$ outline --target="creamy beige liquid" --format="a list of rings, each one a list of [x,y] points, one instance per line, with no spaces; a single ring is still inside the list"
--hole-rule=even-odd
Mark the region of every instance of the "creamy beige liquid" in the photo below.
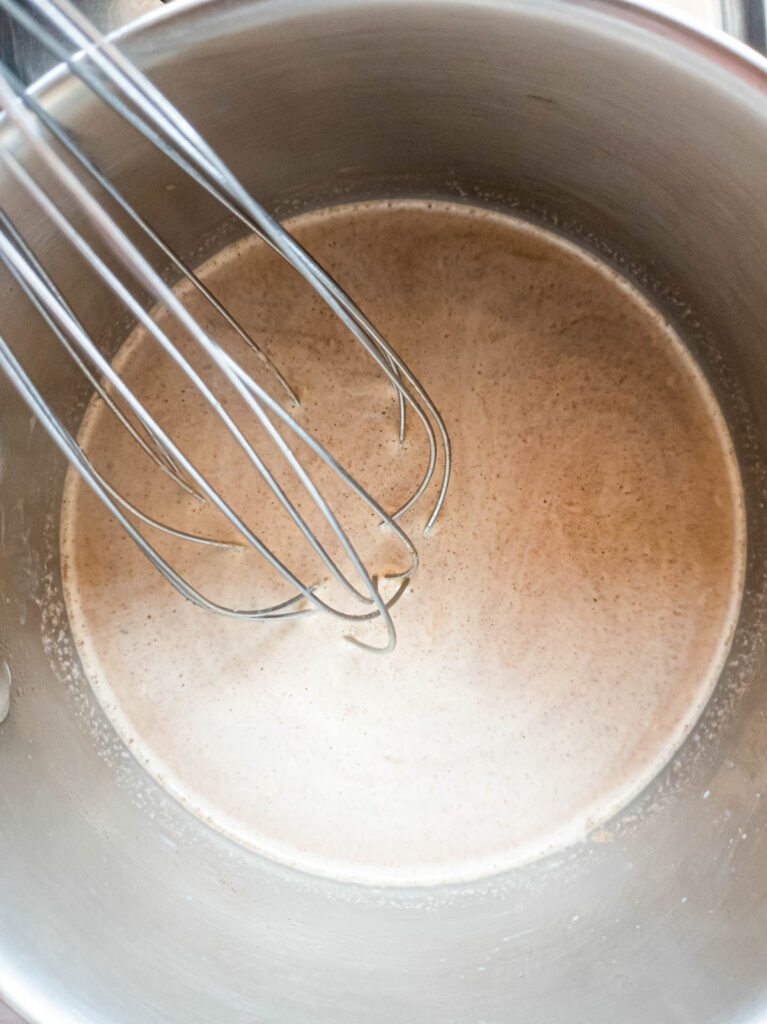
[[[420,537],[431,503],[424,500],[402,520],[419,546],[422,567],[394,611],[400,643],[392,656],[371,656],[342,640],[345,632],[380,643],[381,624],[350,629],[322,615],[284,623],[248,623],[213,616],[179,597],[154,571],[76,475],[70,474],[64,504],[62,551],[69,614],[87,673],[104,708],[135,754],[167,789],[213,826],[266,855],[316,873],[380,884],[435,882],[480,877],[557,849],[603,823],[657,773],[695,721],[716,682],[737,613],[743,572],[744,520],[738,472],[725,426],[706,384],[684,347],[631,289],[577,250],[514,219],[447,204],[381,203],[334,208],[293,221],[292,230],[343,284],[412,366],[444,413],[454,446],[454,474],[446,505],[432,535]],[[405,447],[397,446],[397,404],[381,373],[303,283],[260,244],[250,241],[222,252],[204,275],[298,388],[302,403],[298,415],[389,508],[420,480],[426,446],[412,415]],[[116,363],[146,404],[276,550],[315,583],[324,578],[210,411],[140,331],[125,343]],[[234,535],[213,511],[188,498],[154,468],[99,402],[85,416],[80,438],[99,468],[141,508],[165,522],[219,538]],[[252,553],[203,548],[146,530],[153,543],[207,595],[245,608],[283,599],[291,590]],[[402,550],[323,475],[321,479],[375,571],[402,566]],[[255,374],[261,365],[191,299],[198,314]]]

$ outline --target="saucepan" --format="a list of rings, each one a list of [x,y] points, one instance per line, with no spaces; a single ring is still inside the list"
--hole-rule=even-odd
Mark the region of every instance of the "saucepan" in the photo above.
[[[10,711],[0,727],[0,994],[30,1020],[42,1024],[353,1024],[379,1022],[486,1024],[733,1024],[767,1019],[767,62],[745,47],[619,0],[178,0],[121,32],[121,45],[195,122],[257,197],[281,216],[329,203],[380,196],[454,197],[517,213],[574,239],[632,280],[673,324],[708,376],[732,433],[746,493],[749,561],[741,614],[728,662],[704,715],[672,761],[632,805],[587,840],[506,874],[459,885],[425,888],[375,888],[319,879],[268,861],[213,832],[176,803],[133,760],[95,702],[74,649],[62,597],[56,539],[65,466],[8,385],[0,380],[0,681],[10,686]],[[92,98],[59,69],[37,86],[47,102],[96,135],[102,164],[190,263],[200,262],[237,234],[215,209],[194,206],[180,185],[169,203],[167,169],[145,145],[127,146]],[[90,279],[63,256],[63,243],[5,179],[3,198],[47,260],[61,254],[59,283],[112,352],[130,327]],[[87,399],[66,356],[54,360],[7,275],[0,276],[3,331],[22,339],[25,361],[74,428]],[[4,127],[0,141],[29,160],[18,138]]]

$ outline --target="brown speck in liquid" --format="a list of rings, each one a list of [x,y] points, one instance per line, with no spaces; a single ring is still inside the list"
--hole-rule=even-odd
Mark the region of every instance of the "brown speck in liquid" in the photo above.
[[[391,657],[368,656],[340,639],[348,627],[318,615],[294,623],[256,624],[214,617],[180,598],[151,568],[73,473],[68,481],[62,529],[65,581],[72,625],[94,688],[134,753],[166,787],[212,825],[266,854],[315,872],[383,884],[471,878],[509,867],[585,835],[649,782],[692,726],[716,681],[738,608],[745,542],[740,484],[726,429],[706,385],[684,348],[634,292],[577,250],[513,219],[447,204],[390,202],[341,207],[300,218],[290,225],[408,361],[444,414],[454,445],[454,474],[446,506],[429,538],[419,536],[430,506],[425,500],[402,521],[419,547],[422,568],[395,610],[400,645]],[[426,445],[413,415],[403,449],[397,443],[398,410],[390,388],[365,354],[291,270],[251,240],[219,254],[203,275],[301,392],[299,418],[391,509],[415,487],[423,470]],[[125,344],[116,362],[142,399],[244,516],[310,583],[326,576],[209,410],[139,331]],[[86,415],[80,438],[99,466],[115,466],[110,479],[146,511],[181,528],[232,537],[211,508],[193,503],[157,472],[99,402]],[[285,598],[287,588],[254,554],[197,547],[149,532],[150,540],[205,594],[241,607]],[[362,508],[310,463],[374,572],[403,567],[403,552]],[[257,358],[216,324],[215,334],[277,395]],[[381,641],[380,624],[355,631],[356,636]],[[240,418],[257,444],[265,442],[251,419]],[[321,592],[360,612],[329,585]]]

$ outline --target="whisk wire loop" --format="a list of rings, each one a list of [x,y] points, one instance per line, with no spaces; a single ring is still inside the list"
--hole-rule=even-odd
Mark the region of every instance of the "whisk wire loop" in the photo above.
[[[72,73],[288,263],[306,280],[374,361],[398,396],[400,441],[405,437],[405,408],[410,408],[426,433],[429,455],[420,483],[400,507],[390,514],[200,323],[91,190],[94,184],[112,198],[139,230],[265,365],[295,406],[297,394],[267,353],[99,168],[39,99],[7,69],[0,67],[0,101],[29,148],[84,215],[87,222],[134,282],[132,287],[105,261],[10,150],[0,147],[0,162],[99,278],[177,366],[211,408],[332,577],[352,597],[373,609],[364,613],[351,613],[319,596],[317,583],[303,580],[246,523],[148,411],[98,347],[7,212],[0,208],[0,256],[45,322],[99,396],[153,463],[187,494],[216,508],[236,532],[237,541],[194,535],[160,522],[120,494],[104,477],[43,398],[5,338],[0,335],[0,366],[62,451],[157,570],[184,596],[199,606],[230,617],[255,620],[299,617],[318,609],[350,624],[380,618],[387,631],[386,643],[378,648],[348,637],[368,650],[392,651],[397,639],[389,608],[400,598],[419,562],[416,548],[397,520],[421,498],[434,476],[441,444],[442,474],[437,497],[424,529],[428,532],[444,501],[451,469],[450,442],[442,416],[414,374],[346,293],[250,194],[189,122],[110,40],[103,37],[68,0],[35,0],[32,5],[0,0],[0,7],[13,16],[68,65]],[[293,597],[265,608],[237,609],[211,600],[180,575],[135,526],[133,519],[183,540],[220,547],[252,546],[295,590]],[[219,396],[133,292],[138,285],[179,325],[246,408],[275,452],[310,499],[353,569],[354,581],[332,556]],[[409,557],[406,569],[382,577],[399,585],[387,600],[381,595],[379,575],[369,571],[335,512],[282,431],[323,463],[391,530]],[[91,183],[91,189],[80,178],[84,171]]]

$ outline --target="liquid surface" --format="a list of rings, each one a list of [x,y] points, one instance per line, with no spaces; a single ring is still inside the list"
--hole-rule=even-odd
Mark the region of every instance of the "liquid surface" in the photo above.
[[[268,856],[316,873],[378,884],[430,883],[479,877],[534,858],[584,836],[636,795],[666,762],[696,720],[718,677],[737,614],[743,569],[744,531],[740,482],[726,429],[708,388],[683,346],[632,290],[574,247],[512,219],[449,204],[369,203],[310,214],[291,223],[292,230],[353,296],[426,385],[447,421],[454,449],[454,475],[442,515],[428,538],[419,536],[431,505],[423,501],[402,520],[418,545],[422,567],[394,610],[400,643],[392,656],[372,656],[341,639],[348,628],[320,614],[285,623],[249,623],[213,616],[176,595],[73,473],[68,478],[62,528],[63,570],[70,618],[86,671],[108,715],[140,761],[174,795],[213,826]],[[389,509],[420,480],[426,449],[423,433],[410,415],[407,442],[400,449],[393,391],[357,344],[291,271],[255,241],[224,250],[205,270],[205,278],[279,365],[301,396],[300,418]],[[310,577],[315,567],[211,412],[140,331],[120,351],[116,364],[146,405],[276,548]],[[175,526],[221,538],[233,533],[210,508],[193,501],[155,468],[99,401],[87,411],[80,439],[108,478],[146,512]],[[284,599],[291,591],[259,558],[245,551],[204,548],[147,530],[151,543],[208,595],[243,608]],[[403,568],[403,551],[327,480],[328,493],[377,569]],[[192,298],[189,305],[255,374],[262,367]],[[381,642],[380,623],[350,630],[370,642]]]

